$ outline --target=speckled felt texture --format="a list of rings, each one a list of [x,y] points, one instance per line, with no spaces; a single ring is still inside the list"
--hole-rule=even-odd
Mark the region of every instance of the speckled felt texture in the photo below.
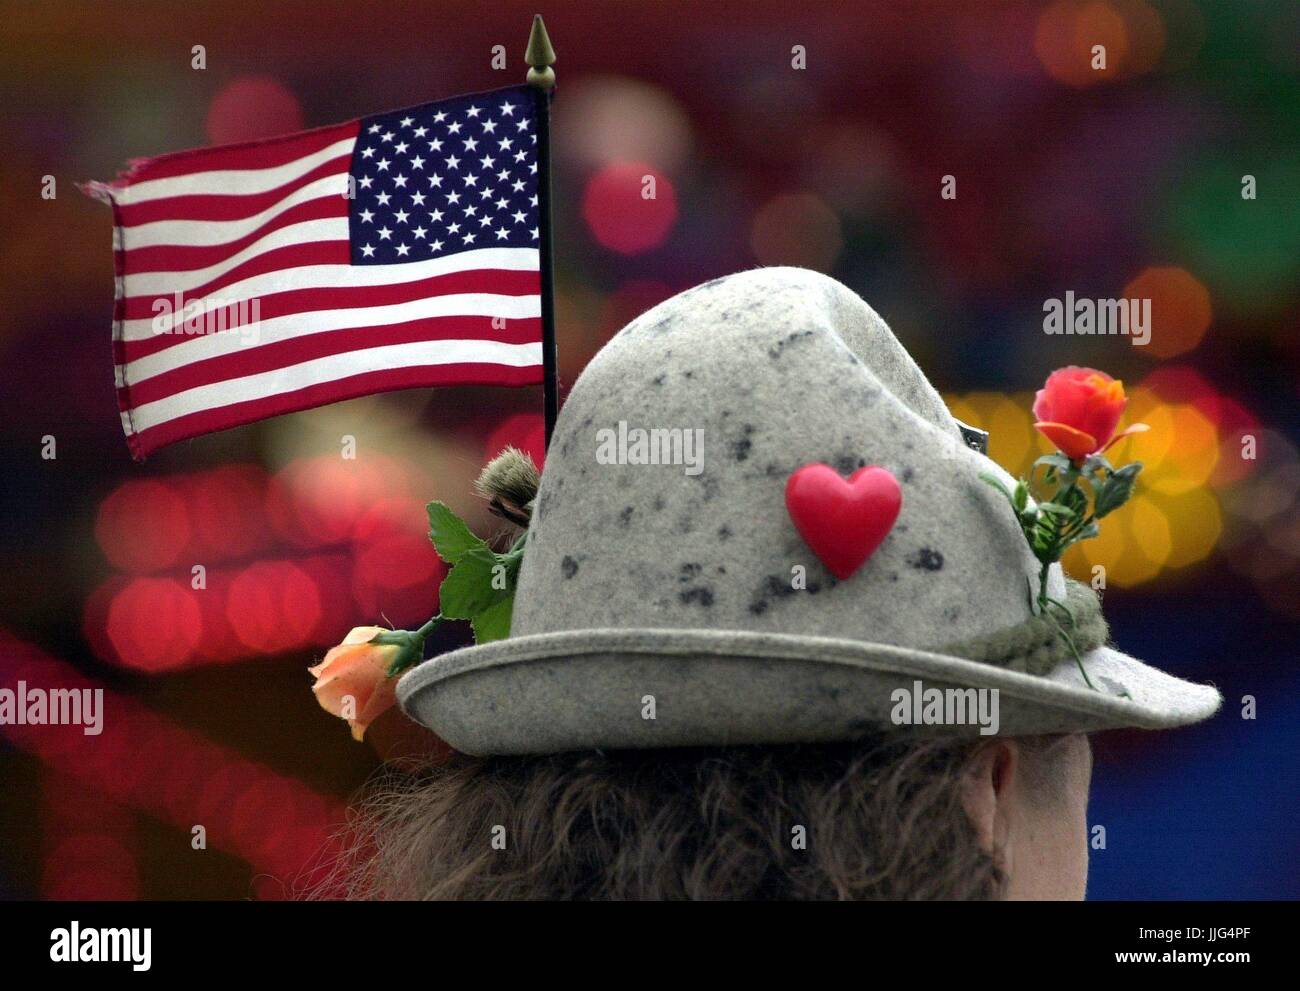
[[[1217,691],[1169,678],[1137,679],[1140,663],[1111,652],[1113,686],[1071,688],[1065,662],[1043,677],[1031,674],[1033,644],[993,665],[965,659],[1017,641],[1007,633],[1033,623],[1027,588],[1039,571],[1004,497],[978,478],[980,471],[1005,472],[964,444],[956,420],[882,319],[853,292],[826,276],[799,269],[769,267],[716,280],[667,300],[630,323],[594,358],[569,394],[548,452],[520,576],[510,640],[451,653],[424,663],[401,681],[398,695],[407,712],[458,748],[474,753],[540,752],[597,746],[641,746],[839,739],[879,724],[880,702],[921,657],[928,673],[971,685],[970,673],[1010,678],[1024,716],[1003,717],[1003,732],[1090,729],[1104,725],[1164,726],[1206,717],[1219,704]],[[871,558],[848,580],[836,580],[799,538],[784,506],[784,485],[792,470],[824,461],[845,475],[864,465],[882,465],[896,476],[904,494],[898,520]],[[703,430],[702,471],[689,475],[683,465],[598,464],[599,430],[617,430],[621,420],[630,428]],[[659,691],[678,697],[673,728],[644,728],[636,700]],[[1067,590],[1058,568],[1049,587],[1059,599]],[[795,569],[804,569],[806,588],[793,587]],[[1021,681],[1038,677],[1046,698]]]

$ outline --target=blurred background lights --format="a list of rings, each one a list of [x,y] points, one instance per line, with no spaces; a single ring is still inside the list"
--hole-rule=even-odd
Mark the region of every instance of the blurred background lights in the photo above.
[[[624,255],[635,255],[661,246],[666,240],[677,219],[677,199],[673,184],[663,171],[644,162],[633,161],[610,164],[595,172],[588,181],[582,197],[582,215],[593,238],[603,246]]]
[[[1159,62],[1165,46],[1165,31],[1161,16],[1152,6],[1139,0],[1057,0],[1040,13],[1034,36],[1033,48],[1042,66],[1053,79],[1077,88],[1148,72]],[[1094,45],[1105,48],[1105,68],[1094,68]]]
[[[189,587],[171,579],[157,578],[138,578],[131,581],[114,596],[108,610],[107,625],[108,637],[119,658],[128,666],[152,672],[165,671],[182,665],[195,650],[202,634],[202,622],[199,607]]]
[[[669,172],[685,161],[692,147],[690,118],[667,90],[646,82],[623,77],[587,76],[571,86],[566,84],[563,95],[565,120],[582,124],[567,127],[564,141],[557,150],[562,156],[562,167],[573,165],[595,169],[622,162],[653,161]]]
[[[838,217],[822,199],[811,193],[793,193],[775,197],[761,206],[754,216],[751,244],[754,255],[762,265],[795,265],[825,272],[831,270],[844,245],[841,225]]]
[[[269,76],[257,75],[236,78],[224,86],[213,99],[206,118],[205,129],[209,143],[216,145],[255,140],[304,129],[303,112],[297,97],[281,83]]]
[[[1204,285],[1183,268],[1170,266],[1146,268],[1123,288],[1122,298],[1130,300],[1151,300],[1151,336],[1149,342],[1137,349],[1143,356],[1165,358],[1180,355],[1197,347],[1209,328],[1213,317],[1209,292]]]
[[[321,616],[320,599],[316,584],[308,574],[291,562],[267,562],[255,563],[237,575],[228,588],[226,614],[230,627],[241,642],[259,652],[273,654],[309,645]]]
[[[190,511],[181,495],[169,483],[150,479],[125,482],[113,491],[100,505],[95,524],[96,539],[105,556],[113,566],[127,572],[145,574],[176,564],[191,539]]]

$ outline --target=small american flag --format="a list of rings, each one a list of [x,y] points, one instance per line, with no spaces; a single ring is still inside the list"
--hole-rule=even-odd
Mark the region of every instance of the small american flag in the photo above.
[[[87,191],[112,203],[115,224],[116,292],[114,334],[116,382],[123,427],[136,459],[168,443],[276,415],[386,390],[461,384],[524,385],[542,382],[541,257],[542,178],[536,90],[522,86],[445,100],[266,141],[184,152],[138,161],[116,183],[88,183]]]

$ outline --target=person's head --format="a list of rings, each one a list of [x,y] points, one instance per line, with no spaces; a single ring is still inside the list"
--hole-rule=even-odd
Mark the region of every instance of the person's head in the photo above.
[[[535,757],[454,758],[449,764],[390,773],[363,807],[350,860],[340,878],[351,897],[466,899],[904,899],[1083,898],[1087,861],[1085,814],[1092,759],[1085,735],[963,740],[874,736],[850,743],[736,748],[577,752]]]

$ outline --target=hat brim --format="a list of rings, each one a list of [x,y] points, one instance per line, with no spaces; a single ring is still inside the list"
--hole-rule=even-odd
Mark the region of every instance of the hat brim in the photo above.
[[[1097,647],[1082,658],[1093,687],[1089,688],[1072,659],[1041,677],[925,650],[831,638],[715,630],[599,629],[522,636],[456,650],[422,663],[401,678],[396,692],[403,711],[458,750],[473,755],[555,753],[573,750],[825,742],[857,738],[874,729],[899,727],[896,689],[989,689],[998,689],[996,734],[1007,736],[1129,728],[1164,729],[1194,723],[1212,716],[1223,700],[1217,688],[1180,679],[1109,647]],[[992,721],[971,719],[924,728],[952,734],[988,733]]]

